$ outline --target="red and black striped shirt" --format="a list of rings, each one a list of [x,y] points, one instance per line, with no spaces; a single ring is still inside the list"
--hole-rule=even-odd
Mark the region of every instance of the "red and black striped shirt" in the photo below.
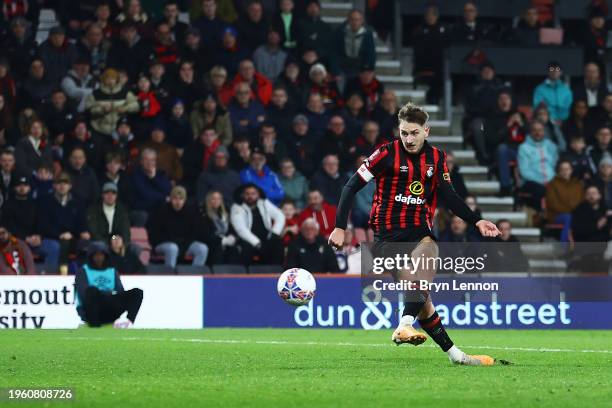
[[[409,154],[402,146],[399,139],[379,147],[360,167],[357,173],[366,183],[372,179],[376,178],[376,187],[370,217],[370,225],[375,232],[382,232],[395,231],[412,227],[426,226],[431,229],[435,210],[437,205],[439,186],[452,188],[449,170],[446,164],[446,154],[442,151],[425,142],[420,152],[416,154]]]

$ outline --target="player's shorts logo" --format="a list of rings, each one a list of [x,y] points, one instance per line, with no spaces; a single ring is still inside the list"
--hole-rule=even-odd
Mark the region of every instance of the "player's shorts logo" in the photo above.
[[[418,196],[423,194],[424,190],[423,184],[419,181],[413,181],[409,186],[409,191],[413,194]]]

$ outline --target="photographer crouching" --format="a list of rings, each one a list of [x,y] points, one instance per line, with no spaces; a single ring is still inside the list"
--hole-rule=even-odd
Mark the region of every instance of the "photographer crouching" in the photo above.
[[[143,297],[143,290],[136,288],[125,291],[122,284],[117,270],[110,265],[109,258],[110,254],[107,245],[102,242],[96,241],[89,245],[87,253],[87,261],[77,271],[75,277],[75,283],[77,294],[77,311],[82,319],[91,327],[99,327],[104,324],[114,323],[114,328],[131,328],[135,320],[141,305]],[[122,314],[127,311],[127,319],[119,319]]]

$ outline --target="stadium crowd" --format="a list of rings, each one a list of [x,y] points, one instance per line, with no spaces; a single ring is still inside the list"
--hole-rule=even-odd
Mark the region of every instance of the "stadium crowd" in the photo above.
[[[54,8],[59,22],[40,45],[35,41],[40,1],[6,0],[2,2],[0,66],[0,166],[1,178],[0,273],[57,273],[91,241],[103,241],[109,246],[111,262],[123,273],[145,272],[142,243],[131,232],[146,230],[154,261],[163,261],[169,268],[188,261],[194,265],[263,263],[305,267],[312,271],[344,271],[358,239],[350,230],[346,248],[335,255],[325,240],[333,228],[340,191],[350,174],[380,145],[395,138],[399,98],[375,77],[376,53],[373,31],[360,11],[351,10],[344,23],[336,28],[322,20],[319,0],[252,0],[138,1],[45,1],[45,7]],[[514,99],[513,89],[496,76],[494,65],[483,61],[479,76],[465,94],[465,132],[482,163],[498,169],[502,195],[518,191],[525,203],[541,212],[549,222],[563,224],[562,240],[608,241],[612,222],[612,96],[608,91],[599,50],[585,42],[585,75],[570,88],[562,79],[562,67],[554,61],[542,71],[548,78],[533,91],[533,111],[529,120]],[[428,99],[437,102],[438,65],[431,50],[441,50],[449,41],[433,7],[415,33],[415,70],[434,71]],[[371,183],[358,194],[351,216],[352,228],[367,229],[374,187]],[[439,228],[442,240],[459,242],[478,239],[461,219],[449,215]],[[467,2],[465,20],[453,26],[453,37],[476,41],[486,34]],[[476,208],[450,153],[449,166],[457,192]],[[601,12],[594,12],[588,23],[593,36],[606,38]],[[532,8],[516,30],[516,38],[530,38]],[[502,220],[503,240],[514,240],[509,222]],[[190,10],[190,24],[178,20],[180,11]]]

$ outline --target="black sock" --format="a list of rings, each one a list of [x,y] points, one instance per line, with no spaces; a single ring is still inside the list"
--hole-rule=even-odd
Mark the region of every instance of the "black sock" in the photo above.
[[[448,335],[445,329],[437,312],[434,312],[431,316],[425,319],[419,320],[419,324],[432,339],[441,347],[444,352],[448,351],[454,344]]]
[[[415,319],[420,311],[423,307],[426,302],[428,297],[428,293],[424,291],[416,290],[418,291],[410,292],[406,293],[406,299],[407,299],[404,303],[404,309],[402,315],[403,316],[409,315],[414,317]]]

